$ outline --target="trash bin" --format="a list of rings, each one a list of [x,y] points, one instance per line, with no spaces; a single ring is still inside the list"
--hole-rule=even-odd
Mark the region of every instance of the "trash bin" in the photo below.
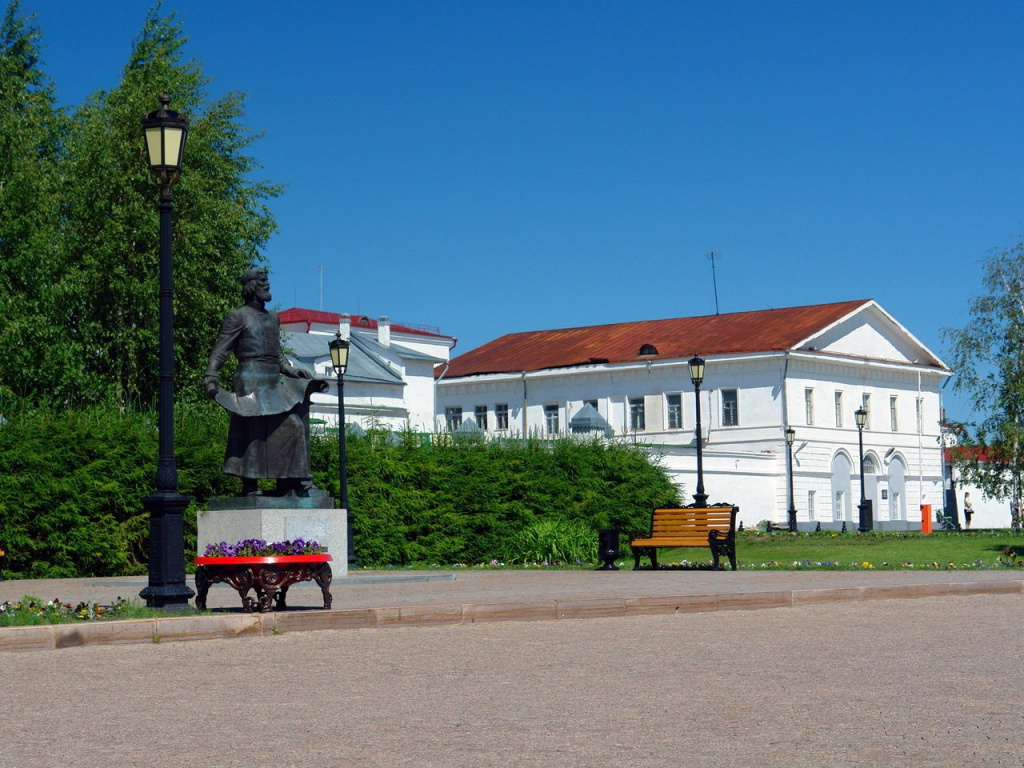
[[[599,532],[599,559],[605,563],[597,570],[619,570],[613,562],[621,556],[619,545],[619,530],[603,530]]]
[[[921,504],[921,530],[922,534],[932,534],[932,505],[928,504]]]

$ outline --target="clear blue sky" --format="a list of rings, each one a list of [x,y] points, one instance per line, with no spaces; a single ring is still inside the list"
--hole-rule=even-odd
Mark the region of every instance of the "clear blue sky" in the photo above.
[[[317,2],[166,0],[162,8],[184,20],[188,53],[213,81],[209,95],[239,90],[248,94],[247,127],[267,133],[253,148],[265,179],[288,185],[272,206],[281,229],[267,249],[277,305],[390,316],[393,321],[433,325],[459,339],[456,355],[508,332],[715,313],[710,250],[716,251],[718,305],[722,313],[873,297],[934,352],[947,357],[939,329],[966,323],[968,299],[980,292],[980,261],[989,251],[1010,246],[1024,233],[1024,68],[1024,2],[847,2],[521,1]],[[115,87],[148,8],[137,0],[23,0],[23,10],[37,14],[46,42],[44,67],[57,84],[61,104],[76,106],[95,90]],[[950,418],[968,416],[949,386],[944,397]]]

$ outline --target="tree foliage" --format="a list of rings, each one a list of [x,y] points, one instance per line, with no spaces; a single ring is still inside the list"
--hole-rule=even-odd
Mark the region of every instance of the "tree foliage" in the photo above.
[[[991,498],[1019,500],[1024,469],[1024,242],[990,255],[983,263],[983,283],[986,293],[969,301],[970,320],[964,328],[944,330],[944,337],[950,348],[952,366],[957,372],[953,388],[967,395],[981,421],[957,427],[961,449],[953,451],[956,463],[965,477]]]
[[[10,236],[4,230],[2,274],[16,273],[40,290],[25,305],[12,308],[0,351],[17,353],[0,359],[0,378],[11,390],[38,401],[46,397],[62,404],[91,403],[102,400],[147,406],[155,401],[158,388],[158,286],[159,240],[158,189],[149,176],[140,120],[158,107],[161,92],[172,98],[172,108],[189,116],[190,128],[182,180],[174,187],[175,361],[179,399],[200,399],[200,378],[222,316],[240,300],[238,278],[245,269],[262,261],[261,250],[276,227],[267,203],[281,188],[251,179],[258,164],[245,152],[258,137],[243,129],[244,95],[233,92],[212,101],[205,96],[209,81],[196,61],[182,59],[186,39],[173,14],[162,16],[158,5],[150,11],[116,88],[96,92],[67,119],[53,108],[53,91],[38,68],[39,32],[21,16],[17,1],[10,4],[3,32],[0,149],[18,160],[16,177],[0,154],[0,174],[15,176],[20,192],[0,198],[0,206],[21,205],[18,221],[24,225]],[[8,102],[36,116],[24,129]]]
[[[24,15],[17,0],[9,5],[0,27],[0,317],[0,390],[29,396],[38,385],[38,352],[55,344],[57,337],[48,320],[53,307],[50,289],[59,270],[54,251],[59,221],[60,167],[67,121],[55,105],[55,87],[40,68],[41,33],[31,18]]]

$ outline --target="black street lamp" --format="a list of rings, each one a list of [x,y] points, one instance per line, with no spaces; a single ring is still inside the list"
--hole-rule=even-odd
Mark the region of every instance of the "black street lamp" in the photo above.
[[[695,354],[688,362],[691,381],[694,387],[696,402],[696,445],[697,467],[697,491],[693,496],[697,507],[705,507],[708,496],[705,492],[703,477],[702,448],[701,410],[700,397],[700,386],[704,377],[705,360]]]
[[[347,478],[346,427],[345,421],[344,398],[344,378],[348,365],[351,343],[348,339],[342,338],[340,330],[336,333],[336,338],[329,343],[332,366],[337,376],[339,448],[339,480],[340,484],[339,497],[340,507],[345,510],[347,525],[347,560],[349,565],[355,564],[355,560],[351,518],[348,501]]]
[[[858,531],[864,533],[872,530],[873,526],[872,515],[872,503],[866,499],[865,492],[863,431],[866,424],[868,413],[863,406],[855,411],[855,418],[858,429],[859,441],[860,475],[860,489],[859,520]]]
[[[796,433],[792,427],[787,427],[785,431],[785,438],[787,446],[788,476],[788,497],[789,501],[788,514],[788,526],[790,532],[797,532],[797,513],[794,501],[793,468],[793,456],[792,451]]]
[[[172,187],[180,177],[188,127],[186,118],[167,108],[171,99],[165,94],[160,97],[161,107],[142,120],[150,170],[160,188],[159,303],[159,451],[155,493],[142,500],[150,515],[148,586],[139,593],[149,607],[179,610],[187,609],[189,599],[196,593],[185,584],[184,537],[183,514],[190,500],[178,492],[178,477],[174,452],[174,332],[172,248]]]

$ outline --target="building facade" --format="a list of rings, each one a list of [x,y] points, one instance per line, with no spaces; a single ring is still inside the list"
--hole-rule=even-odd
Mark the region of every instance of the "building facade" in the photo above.
[[[710,503],[727,502],[740,506],[740,519],[747,527],[766,520],[782,525],[788,520],[790,477],[799,528],[857,528],[861,496],[859,432],[854,413],[863,406],[868,415],[863,431],[864,497],[873,502],[874,529],[918,529],[922,504],[942,507],[944,480],[940,440],[941,384],[950,374],[948,367],[874,301],[864,300],[806,307],[510,334],[456,357],[437,382],[437,428],[456,429],[471,419],[486,435],[554,435],[571,434],[582,421],[592,422],[596,410],[612,437],[645,443],[687,495],[695,493],[697,400],[687,361],[698,352],[707,362],[700,397],[704,486]],[[792,471],[784,432],[793,428]]]
[[[443,335],[435,328],[392,323],[385,315],[376,320],[368,317],[294,308],[279,313],[283,335],[283,345],[290,358],[330,382],[330,391],[314,395],[311,405],[311,421],[336,429],[338,424],[338,398],[336,378],[331,363],[328,344],[338,332],[351,343],[349,365],[345,377],[345,422],[365,430],[380,428],[394,430],[432,431],[434,422],[435,404],[435,368],[448,362],[455,338]]]

